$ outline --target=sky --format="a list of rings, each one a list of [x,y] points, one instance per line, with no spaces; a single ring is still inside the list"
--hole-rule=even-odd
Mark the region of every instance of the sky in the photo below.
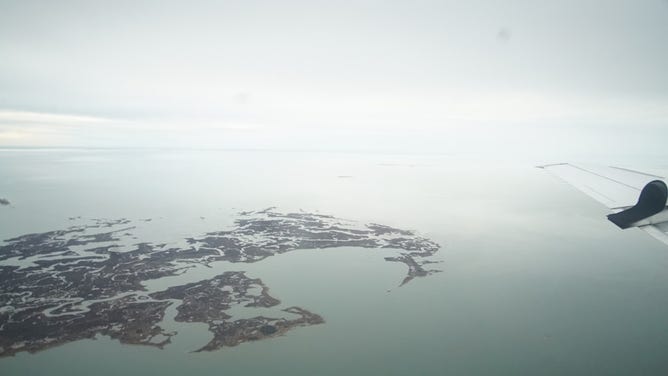
[[[460,1],[58,1],[0,1],[0,146],[93,147],[178,147],[396,151],[441,153],[460,152],[549,153],[557,158],[562,153],[660,152],[668,131],[668,0]]]

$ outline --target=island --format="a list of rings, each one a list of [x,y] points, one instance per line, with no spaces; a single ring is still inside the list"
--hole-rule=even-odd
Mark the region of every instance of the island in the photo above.
[[[292,306],[280,309],[281,301],[269,294],[269,288],[260,279],[247,277],[242,264],[256,262],[294,250],[345,247],[373,248],[393,253],[384,260],[406,264],[408,272],[399,285],[439,271],[425,266],[435,263],[434,256],[441,246],[413,232],[379,224],[363,224],[326,215],[306,212],[285,213],[269,208],[264,210],[241,212],[230,228],[185,238],[181,246],[143,242],[136,243],[135,226],[130,219],[94,220],[64,229],[18,236],[0,243],[0,357],[13,355],[19,352],[37,352],[65,343],[104,335],[128,344],[165,347],[177,333],[161,328],[168,307],[175,305],[177,322],[207,324],[213,338],[196,351],[213,351],[224,347],[283,335],[294,328],[325,323],[321,316],[302,307]],[[224,270],[212,278],[172,286],[159,291],[148,291],[145,282],[182,274],[199,265],[222,269],[220,264],[240,266],[234,270]],[[271,317],[263,315],[236,319],[229,311],[236,305],[254,309],[277,307]]]

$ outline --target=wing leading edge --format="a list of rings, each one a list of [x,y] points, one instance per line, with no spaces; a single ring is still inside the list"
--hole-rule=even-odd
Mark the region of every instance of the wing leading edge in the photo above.
[[[621,228],[638,227],[662,242],[668,246],[668,210],[666,210],[666,200],[668,196],[664,177],[638,171],[617,167],[587,166],[564,163],[538,166],[576,188],[602,204],[613,212],[607,218]]]

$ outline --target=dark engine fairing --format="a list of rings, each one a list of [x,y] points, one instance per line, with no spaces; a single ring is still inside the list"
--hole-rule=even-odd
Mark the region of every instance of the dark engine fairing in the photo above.
[[[648,183],[642,190],[636,205],[621,212],[613,214],[607,216],[608,219],[619,227],[625,229],[629,227],[634,223],[647,218],[664,210],[668,197],[668,189],[665,183],[660,180],[655,180]]]

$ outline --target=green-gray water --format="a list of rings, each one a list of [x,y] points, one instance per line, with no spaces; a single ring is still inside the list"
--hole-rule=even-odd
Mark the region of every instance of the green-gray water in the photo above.
[[[668,363],[668,248],[638,230],[621,231],[605,220],[606,209],[525,162],[505,162],[450,156],[362,155],[353,154],[222,151],[40,150],[0,150],[0,197],[7,197],[13,205],[0,207],[0,238],[68,227],[68,217],[153,219],[151,231],[139,234],[144,241],[172,241],[230,226],[235,212],[276,206],[283,210],[315,211],[365,223],[375,222],[414,230],[440,244],[441,272],[396,288],[405,274],[405,265],[385,262],[381,252],[355,248],[296,251],[251,264],[216,264],[222,270],[247,270],[250,276],[260,278],[285,305],[298,305],[324,316],[326,324],[290,330],[285,336],[206,353],[190,353],[209,340],[205,325],[166,323],[180,333],[164,350],[120,344],[107,338],[75,342],[35,354],[24,354],[0,360],[0,371],[6,375],[223,374],[263,375],[270,374],[313,375],[366,374],[390,375],[495,374],[666,374]]]

